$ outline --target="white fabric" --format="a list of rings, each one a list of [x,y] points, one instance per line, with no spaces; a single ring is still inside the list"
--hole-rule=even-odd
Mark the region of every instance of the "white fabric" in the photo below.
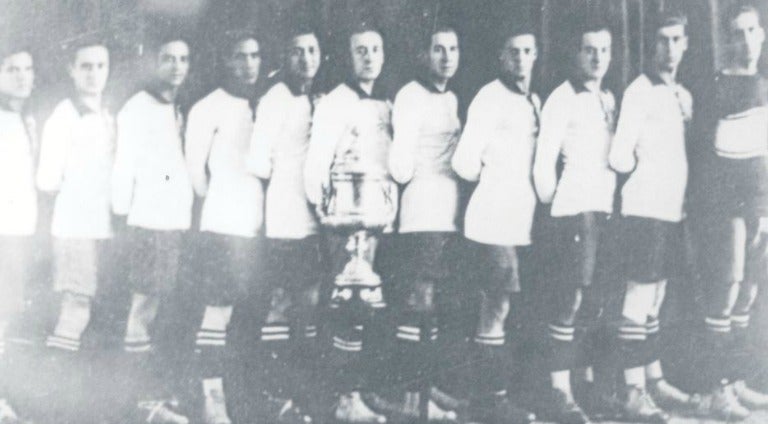
[[[461,130],[461,124],[458,117],[458,102],[454,93],[449,91],[442,93],[429,90],[420,83],[412,80],[398,92],[393,106],[392,119],[394,138],[390,149],[388,162],[391,175],[399,184],[406,184],[402,194],[399,214],[399,233],[430,231],[456,232],[456,219],[458,212],[458,180],[451,167],[451,161]]]
[[[613,200],[616,181],[615,173],[608,166],[608,155],[613,129],[612,121],[615,109],[614,95],[606,91],[594,92],[586,90],[576,90],[570,81],[566,81],[553,91],[543,107],[540,132],[533,172],[536,189],[540,197],[545,200],[553,196],[551,214],[555,217],[576,215],[585,212],[612,212]],[[560,180],[556,179],[556,164],[561,153],[564,161],[564,167]]]
[[[305,194],[303,175],[312,122],[312,104],[308,95],[294,95],[285,83],[281,82],[272,87],[260,100],[250,145],[250,151],[247,161],[248,170],[260,178],[269,180],[266,196],[266,236],[272,238],[300,239],[317,232],[317,224]]]
[[[37,185],[41,191],[57,192],[51,227],[52,235],[62,238],[103,239],[112,237],[110,203],[110,179],[114,155],[114,118],[105,110],[84,113],[82,116],[69,98],[58,104],[44,126],[42,137],[40,158],[37,175]]]
[[[500,81],[496,80],[482,87],[470,105],[466,125],[452,161],[454,170],[466,180],[479,182],[469,201],[465,217],[465,237],[481,243],[506,246],[530,244],[531,231],[536,203],[536,197],[531,180],[531,171],[537,132],[536,114],[541,102],[534,94],[530,103],[524,95],[513,92]]]
[[[186,133],[186,146],[187,164],[193,183],[201,196],[201,188],[206,186],[206,165],[210,173],[210,177],[201,216],[200,230],[245,237],[254,237],[260,230],[263,223],[263,213],[264,197],[261,182],[246,169],[246,158],[248,154],[251,134],[253,130],[253,114],[247,99],[234,96],[221,89],[217,89],[195,104],[189,115]]]
[[[741,159],[764,156],[768,156],[768,106],[759,106],[721,118],[717,123],[715,138],[715,147],[718,155],[726,158]]]
[[[685,142],[685,123],[689,119],[692,108],[692,98],[689,92],[680,85],[655,84],[645,75],[641,75],[629,85],[625,92],[616,133],[609,156],[611,165],[617,172],[632,172],[622,190],[622,214],[656,219],[665,221],[678,222],[683,218],[683,208],[688,170]]]
[[[376,169],[386,172],[388,152],[391,142],[391,105],[389,101],[362,97],[346,84],[340,84],[317,103],[305,167],[304,180],[307,197],[312,204],[320,204],[322,200],[323,187],[327,186],[332,165],[344,160],[345,153],[352,149],[358,152],[360,162],[368,169]]]
[[[37,197],[34,178],[34,165],[31,141],[27,131],[27,124],[32,129],[33,121],[26,124],[21,114],[11,111],[0,109],[0,235],[10,235],[17,236],[34,234],[37,220]]]
[[[118,146],[113,177],[113,208],[116,214],[128,216],[128,225],[157,230],[187,230],[191,223],[192,191],[185,165],[182,148],[181,129],[182,122],[174,104],[161,102],[145,91],[141,91],[128,100],[118,115]]]

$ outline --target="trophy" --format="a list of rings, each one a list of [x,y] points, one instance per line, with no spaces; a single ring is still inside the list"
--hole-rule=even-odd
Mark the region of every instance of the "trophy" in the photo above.
[[[358,299],[365,305],[375,309],[382,308],[386,305],[382,295],[380,276],[374,272],[372,263],[377,240],[376,236],[392,225],[397,211],[397,188],[382,165],[361,161],[359,155],[348,151],[343,158],[332,166],[328,186],[324,189],[322,203],[318,208],[321,223],[343,234],[349,235],[345,250],[351,255],[342,272],[335,277],[334,286],[331,297],[330,308],[338,308],[343,304]]]

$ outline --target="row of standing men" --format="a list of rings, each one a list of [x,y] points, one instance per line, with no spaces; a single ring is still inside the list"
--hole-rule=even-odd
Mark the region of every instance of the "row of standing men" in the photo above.
[[[620,115],[613,94],[600,85],[611,61],[611,32],[605,24],[587,22],[574,34],[574,75],[554,90],[544,106],[529,86],[538,52],[535,31],[518,27],[505,34],[499,47],[499,77],[481,88],[471,103],[463,127],[456,97],[447,86],[460,64],[459,36],[450,26],[433,28],[420,50],[424,74],[404,86],[391,103],[376,85],[385,58],[381,33],[368,25],[356,26],[349,35],[350,77],[322,97],[312,89],[322,51],[314,31],[299,27],[286,38],[284,70],[266,92],[255,95],[260,65],[259,39],[247,32],[233,32],[224,55],[226,77],[219,87],[194,105],[185,120],[175,100],[189,69],[189,45],[180,37],[166,37],[151,50],[156,66],[152,82],[126,102],[114,120],[101,102],[109,71],[109,50],[102,42],[86,41],[72,48],[68,68],[76,94],[58,104],[43,127],[38,160],[36,153],[36,130],[22,107],[32,91],[33,63],[28,51],[8,49],[0,66],[3,142],[0,224],[3,248],[0,335],[23,309],[23,286],[29,274],[30,237],[36,229],[38,190],[56,196],[52,219],[54,289],[61,293],[61,310],[46,347],[78,352],[98,285],[99,244],[117,234],[125,240],[126,283],[133,293],[123,341],[126,353],[142,358],[153,349],[152,330],[161,301],[174,292],[186,230],[191,229],[193,196],[203,197],[197,277],[206,308],[194,339],[201,372],[201,418],[208,424],[231,423],[224,394],[223,367],[234,303],[246,293],[258,272],[267,290],[258,291],[260,315],[256,338],[265,363],[256,380],[280,382],[288,345],[308,356],[314,378],[337,393],[333,408],[314,407],[306,384],[258,392],[266,405],[258,419],[267,422],[387,422],[470,420],[488,423],[531,423],[536,416],[511,401],[502,369],[507,355],[505,325],[511,301],[520,291],[519,249],[529,245],[537,201],[551,205],[552,264],[556,264],[547,339],[551,389],[536,408],[543,417],[561,423],[588,423],[592,417],[620,416],[631,421],[667,423],[669,415],[660,407],[693,411],[726,420],[747,418],[750,409],[768,407],[768,397],[746,386],[747,371],[732,353],[745,350],[749,313],[765,270],[765,247],[768,236],[768,97],[757,67],[764,36],[757,10],[742,6],[727,21],[733,49],[731,64],[712,81],[713,95],[697,102],[697,125],[692,125],[693,96],[675,78],[688,43],[684,16],[664,14],[654,27],[653,65],[631,83],[624,93]],[[318,338],[323,266],[334,276],[345,262],[345,236],[320,233],[314,206],[322,204],[331,168],[351,157],[368,168],[385,170],[400,190],[397,229],[379,248],[398,258],[392,323],[397,391],[390,397],[370,390],[361,356],[375,322],[358,323],[337,319]],[[659,315],[672,268],[670,253],[685,215],[698,224],[696,251],[706,272],[709,393],[692,396],[664,379],[658,347]],[[440,284],[448,278],[458,230],[480,273],[472,289],[481,293],[476,332],[469,343],[477,356],[475,373],[484,377],[467,402],[449,394],[435,375],[423,373],[444,354],[433,343],[438,337]],[[622,241],[621,277],[627,284],[613,348],[626,384],[621,390],[604,390],[594,381],[593,358],[577,365],[586,371],[583,393],[573,393],[570,377],[585,334],[596,325],[600,296],[593,282],[606,231],[618,231]],[[145,398],[139,405],[148,422],[189,422],[172,401]],[[618,173],[629,174],[622,188],[621,216],[610,226]],[[460,179],[475,183],[460,226]],[[7,400],[1,404],[5,416],[16,416]],[[685,145],[692,132],[700,139],[694,148]],[[331,371],[318,372],[320,354]]]

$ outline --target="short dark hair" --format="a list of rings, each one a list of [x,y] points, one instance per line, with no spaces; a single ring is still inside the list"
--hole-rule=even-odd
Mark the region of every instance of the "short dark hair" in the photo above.
[[[147,52],[156,55],[159,53],[160,49],[170,43],[175,42],[183,42],[191,49],[190,43],[187,37],[179,33],[171,33],[169,34],[164,34],[158,38],[154,38],[146,43],[146,48]]]
[[[423,33],[421,46],[422,50],[427,51],[430,49],[432,41],[433,36],[438,33],[454,33],[459,39],[459,33],[455,26],[447,23],[437,23],[432,26],[427,28]]]
[[[676,10],[664,10],[659,13],[655,18],[652,23],[652,28],[655,34],[659,29],[671,26],[682,26],[687,29],[688,23],[688,19],[686,15],[680,11]]]
[[[722,23],[724,31],[725,30],[729,37],[731,33],[730,28],[731,23],[742,14],[753,13],[760,21],[760,13],[758,9],[754,4],[747,2],[738,2],[731,7],[724,15],[724,19]]]
[[[307,35],[314,35],[320,41],[320,32],[316,26],[312,24],[304,22],[298,22],[300,23],[295,23],[288,26],[282,35],[282,41],[281,46],[285,49],[289,48],[294,39],[300,36]]]
[[[374,32],[380,35],[384,40],[384,35],[382,31],[379,26],[374,23],[367,21],[358,21],[351,26],[347,32],[347,42],[349,43],[353,35],[369,32]]]
[[[613,33],[611,26],[605,18],[601,17],[588,17],[582,20],[574,27],[573,36],[573,45],[577,51],[580,50],[584,35],[588,33],[593,33],[605,31],[612,35]]]
[[[538,32],[535,26],[529,22],[519,23],[503,27],[498,32],[496,46],[497,44],[497,50],[502,50],[508,41],[512,38],[524,35],[531,35],[538,41]]]
[[[253,39],[258,43],[261,49],[261,36],[255,30],[247,28],[241,28],[239,29],[230,30],[225,32],[222,47],[221,54],[224,59],[228,59],[232,54],[233,50],[237,44],[247,40]]]
[[[95,33],[64,41],[61,45],[63,50],[64,50],[67,58],[67,62],[71,64],[75,62],[78,53],[85,48],[94,47],[103,47],[109,51],[110,49],[109,44],[102,35]]]

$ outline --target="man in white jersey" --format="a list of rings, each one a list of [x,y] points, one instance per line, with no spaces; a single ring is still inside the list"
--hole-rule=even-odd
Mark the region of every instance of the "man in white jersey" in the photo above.
[[[505,33],[499,50],[500,72],[499,77],[481,88],[470,105],[466,125],[452,160],[453,168],[464,180],[478,183],[469,201],[464,219],[464,231],[474,275],[479,275],[480,314],[472,345],[474,350],[474,374],[478,379],[479,386],[472,400],[472,419],[491,424],[532,422],[535,416],[512,405],[507,394],[509,349],[506,339],[505,325],[513,296],[521,292],[518,249],[530,245],[536,198],[531,176],[536,141],[539,130],[540,99],[530,88],[533,67],[537,57],[536,36],[532,29],[522,26]]]
[[[553,314],[548,327],[550,350],[550,372],[552,389],[546,412],[547,417],[563,424],[583,424],[590,421],[575,401],[570,382],[570,370],[575,367],[576,351],[582,346],[575,336],[577,326],[590,328],[592,324],[576,321],[588,308],[582,308],[582,301],[593,303],[594,290],[590,290],[594,279],[602,230],[607,219],[612,212],[616,177],[608,165],[608,152],[614,128],[615,101],[612,93],[601,86],[611,60],[611,33],[605,24],[598,22],[586,22],[575,34],[574,43],[578,43],[576,74],[552,92],[543,108],[540,132],[532,175],[540,201],[551,204],[553,246],[558,246],[558,256],[550,263],[558,269],[553,295]],[[558,160],[562,155],[564,166],[559,180],[556,171]]]
[[[123,241],[123,253],[127,261],[127,282],[131,292],[131,303],[124,338],[124,349],[128,358],[139,369],[147,368],[153,347],[153,329],[160,304],[176,287],[184,231],[189,229],[191,219],[192,191],[183,160],[181,131],[184,126],[177,101],[178,91],[185,80],[189,69],[189,45],[176,34],[163,38],[148,49],[152,62],[152,75],[147,87],[130,98],[118,114],[117,150],[112,178],[112,204],[114,213],[126,221],[119,224]],[[156,390],[163,391],[168,387],[147,388],[147,392],[140,394],[139,407],[146,410],[148,422],[187,423],[188,419],[175,413],[162,399],[169,397],[164,393],[151,393]],[[149,371],[154,378],[160,371]]]
[[[655,402],[668,408],[688,407],[693,398],[665,381],[661,365],[658,341],[659,318],[668,279],[673,276],[676,240],[681,238],[681,224],[688,172],[686,152],[686,127],[692,117],[692,98],[688,90],[676,81],[678,67],[688,46],[685,16],[661,15],[654,27],[653,62],[651,68],[634,80],[625,91],[616,132],[609,156],[610,166],[619,173],[630,173],[623,187],[619,235],[624,252],[622,276],[627,281],[618,333],[618,352],[625,379],[624,414],[625,419],[656,423],[666,423],[670,417]]]
[[[690,208],[691,222],[695,224],[697,263],[704,279],[705,335],[705,361],[700,367],[709,393],[703,400],[700,411],[715,418],[729,420],[746,418],[751,410],[768,408],[768,395],[754,390],[746,384],[766,366],[759,359],[765,355],[762,349],[754,345],[756,335],[749,326],[753,305],[757,297],[759,284],[763,283],[768,273],[768,145],[765,135],[768,131],[768,80],[757,70],[766,36],[758,11],[752,5],[736,4],[730,12],[724,15],[723,27],[729,40],[727,65],[706,86],[711,90],[697,102],[697,142],[691,154]]]
[[[60,312],[53,332],[46,340],[47,347],[67,351],[79,351],[83,333],[89,324],[93,299],[98,286],[100,258],[105,252],[105,241],[112,238],[110,203],[110,177],[113,163],[115,136],[114,120],[103,104],[102,96],[109,74],[109,50],[101,41],[89,38],[80,40],[70,47],[69,74],[74,84],[74,95],[58,104],[43,128],[40,158],[36,176],[38,188],[43,192],[56,194],[52,220],[54,289],[62,295]]]
[[[257,312],[261,329],[255,361],[261,362],[254,379],[260,395],[268,394],[266,402],[274,405],[264,410],[268,415],[272,409],[273,416],[260,416],[260,420],[276,420],[281,423],[304,423],[308,418],[304,413],[317,395],[311,391],[316,363],[320,360],[317,341],[318,327],[317,305],[319,300],[323,271],[321,260],[317,218],[306,199],[303,174],[315,104],[320,95],[312,85],[321,63],[321,50],[316,32],[308,26],[294,25],[286,35],[283,50],[285,64],[278,80],[260,99],[246,163],[249,171],[264,181],[267,187],[265,221],[266,232],[264,275],[266,290]]]
[[[235,31],[228,34],[222,55],[223,77],[220,87],[196,103],[190,111],[186,133],[186,163],[195,193],[204,198],[201,215],[197,262],[202,301],[205,305],[202,319],[196,335],[195,349],[199,363],[197,370],[202,381],[202,391],[204,399],[204,419],[207,424],[225,424],[231,422],[224,398],[224,381],[227,335],[235,302],[246,295],[254,277],[258,258],[259,236],[263,221],[263,190],[261,182],[248,171],[246,162],[253,125],[257,88],[261,67],[261,47],[256,35],[250,31]]]
[[[15,352],[6,352],[6,343],[9,326],[20,317],[25,308],[24,289],[31,274],[32,256],[32,239],[37,223],[37,196],[34,180],[34,160],[37,149],[35,122],[26,109],[27,101],[32,93],[35,75],[32,54],[23,44],[14,44],[12,40],[3,40],[0,45],[0,128],[2,149],[0,169],[0,248],[3,253],[0,263],[0,374],[10,377],[13,364],[9,357]],[[0,422],[16,423],[19,418],[8,398],[12,383],[9,378],[4,378],[0,383]]]
[[[420,387],[427,386],[434,392],[436,383],[432,371],[439,373],[437,366],[443,362],[436,341],[439,326],[436,293],[444,291],[450,275],[450,265],[455,256],[457,219],[459,204],[458,180],[449,163],[460,134],[457,97],[448,85],[459,66],[459,40],[455,28],[437,25],[425,39],[420,52],[420,75],[400,89],[395,98],[392,117],[393,140],[388,159],[389,171],[395,181],[402,185],[398,231],[394,238],[399,260],[396,282],[397,290],[392,298],[396,343],[393,366],[398,374],[396,378],[398,414],[415,419],[419,415]],[[427,412],[430,419],[455,419],[456,413],[449,410],[455,406],[436,403],[433,399],[427,399]],[[425,115],[422,110],[431,110]]]
[[[384,61],[384,45],[381,33],[369,25],[361,24],[353,27],[348,38],[351,70],[349,78],[328,93],[319,103],[314,114],[310,141],[304,171],[304,183],[307,199],[314,205],[321,205],[324,191],[328,186],[332,166],[345,160],[351,147],[356,151],[358,162],[386,174],[388,152],[391,141],[391,104],[377,83]],[[365,370],[373,364],[361,362],[361,353],[376,355],[363,345],[363,325],[347,316],[346,311],[333,315],[329,324],[333,345],[324,364],[340,398],[334,413],[337,420],[347,422],[383,423],[386,418],[370,409],[362,399],[361,391],[369,389]],[[331,263],[330,277],[340,273],[348,258],[346,249],[347,239],[345,235],[328,232],[327,241]],[[368,256],[372,258],[376,243],[375,239],[369,246]]]

